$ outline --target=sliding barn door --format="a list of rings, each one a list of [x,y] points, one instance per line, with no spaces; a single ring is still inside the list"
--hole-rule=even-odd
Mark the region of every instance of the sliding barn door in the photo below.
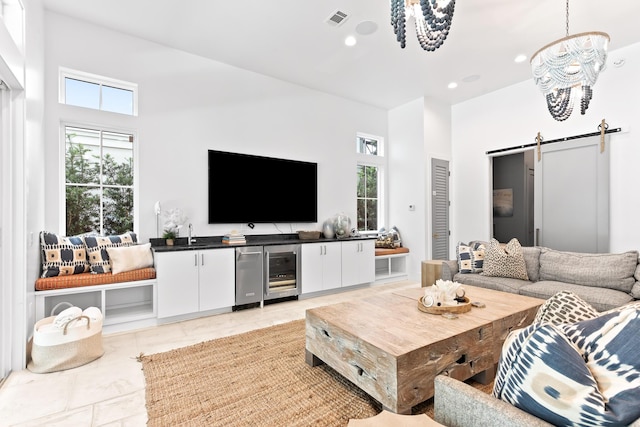
[[[535,168],[535,213],[534,217],[536,240],[536,244],[554,249],[590,253],[609,252],[609,136],[605,135],[604,149],[602,153],[600,136],[589,137],[541,145],[540,160],[536,151],[534,160]]]

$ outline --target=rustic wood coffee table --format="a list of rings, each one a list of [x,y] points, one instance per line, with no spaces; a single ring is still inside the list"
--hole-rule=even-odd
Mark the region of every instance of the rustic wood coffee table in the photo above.
[[[424,288],[408,289],[306,310],[306,362],[313,367],[324,362],[382,404],[383,408],[396,413],[410,414],[412,407],[432,397],[434,393],[434,377],[442,373],[462,381],[474,377],[484,383],[492,380],[505,338],[511,330],[525,327],[531,323],[544,300],[464,285],[469,300],[483,302],[486,308],[476,308],[453,319],[420,311],[416,303],[424,293]]]

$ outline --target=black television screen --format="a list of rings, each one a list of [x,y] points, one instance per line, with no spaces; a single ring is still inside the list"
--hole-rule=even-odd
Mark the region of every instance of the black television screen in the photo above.
[[[235,153],[209,150],[208,155],[208,220],[209,224],[228,223],[306,223],[317,222],[317,163],[299,161]]]

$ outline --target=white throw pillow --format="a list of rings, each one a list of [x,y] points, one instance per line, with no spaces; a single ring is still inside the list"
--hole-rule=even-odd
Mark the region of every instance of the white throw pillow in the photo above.
[[[145,244],[119,247],[106,248],[109,256],[109,261],[113,275],[115,274],[153,266],[153,257],[150,243]]]

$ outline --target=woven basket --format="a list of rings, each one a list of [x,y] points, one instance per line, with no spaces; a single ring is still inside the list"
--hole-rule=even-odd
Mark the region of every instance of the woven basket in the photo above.
[[[298,231],[298,235],[299,239],[303,240],[318,239],[320,238],[321,231]]]

